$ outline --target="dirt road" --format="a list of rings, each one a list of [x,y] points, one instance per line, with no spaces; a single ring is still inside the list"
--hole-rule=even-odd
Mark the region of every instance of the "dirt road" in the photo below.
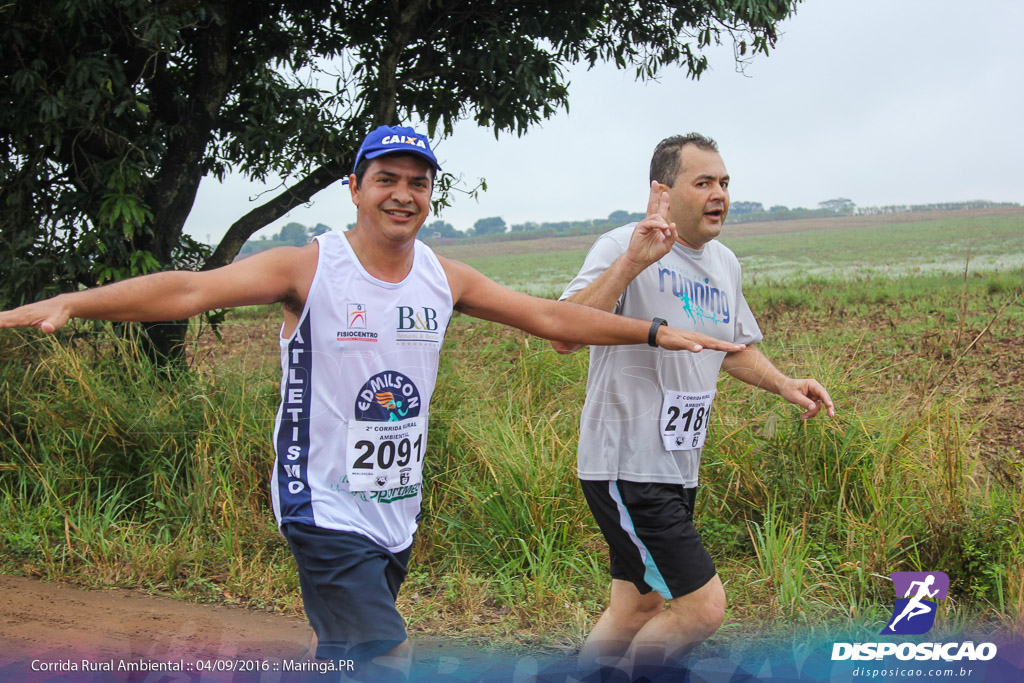
[[[216,659],[255,658],[298,659],[303,657],[309,642],[309,628],[303,619],[214,605],[189,604],[126,590],[87,591],[18,577],[0,575],[0,681],[13,680],[19,663],[77,661],[84,659],[99,661],[178,661],[182,659]]]
[[[306,657],[309,629],[304,619],[216,605],[196,605],[126,590],[89,591],[0,574],[0,683],[123,683],[127,681],[151,683],[326,683],[338,680],[337,673],[322,671]],[[503,654],[449,642],[414,639],[416,651],[410,683],[576,683],[575,653],[526,652]],[[861,662],[832,662],[829,655],[833,643],[794,649],[792,643],[766,649],[710,651],[691,661],[690,675],[683,679],[675,669],[651,680],[720,683],[759,681],[766,683],[801,680],[811,683],[851,679],[850,669]],[[999,638],[999,657],[992,661],[968,662],[977,675],[970,679],[987,683],[1018,683],[1024,679],[1024,642],[1017,636]],[[919,680],[939,681],[966,680],[942,675]],[[924,668],[950,665],[942,662],[919,664]],[[795,676],[797,659],[801,662],[801,676]],[[363,680],[356,668],[352,680]],[[767,673],[778,666],[778,674]]]
[[[0,683],[19,682],[101,683],[127,681],[165,682],[190,681],[272,682],[317,681],[324,683],[335,678],[328,672],[318,671],[306,656],[311,631],[305,619],[217,605],[192,604],[122,589],[91,591],[19,577],[0,575]],[[455,643],[417,639],[413,681],[443,681],[514,680],[517,668],[530,673],[553,665],[561,667],[566,657],[502,656]]]

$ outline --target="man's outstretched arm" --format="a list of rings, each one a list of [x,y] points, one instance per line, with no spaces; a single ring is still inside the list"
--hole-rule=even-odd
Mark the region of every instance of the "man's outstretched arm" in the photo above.
[[[617,315],[586,306],[534,297],[505,288],[463,263],[441,258],[451,287],[456,309],[469,315],[515,327],[545,339],[573,344],[619,345],[647,343],[652,322]],[[706,348],[728,352],[742,350],[745,346],[723,341],[698,333],[688,332],[662,326],[656,330],[656,345],[671,350],[686,350],[696,352]]]
[[[831,418],[835,415],[834,404],[826,389],[814,379],[795,379],[787,376],[777,369],[765,355],[754,346],[749,346],[741,351],[728,353],[722,363],[722,368],[734,377],[748,384],[779,395],[788,401],[803,408],[805,412],[801,415],[801,419],[808,419],[818,414],[823,407]]]
[[[212,309],[286,301],[290,298],[304,298],[315,267],[317,246],[311,245],[303,248],[286,247],[270,250],[218,269],[203,272],[173,271],[150,274],[79,292],[67,293],[0,313],[0,327],[36,327],[47,333],[58,331],[71,317],[103,320],[140,322],[183,319]]]

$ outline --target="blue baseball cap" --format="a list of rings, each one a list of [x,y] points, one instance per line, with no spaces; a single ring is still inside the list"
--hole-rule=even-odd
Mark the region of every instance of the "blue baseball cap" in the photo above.
[[[437,160],[430,147],[428,138],[409,127],[381,125],[366,136],[358,151],[353,168],[353,173],[363,158],[372,159],[388,154],[399,153],[410,153],[418,155],[427,160],[436,171],[441,170]]]

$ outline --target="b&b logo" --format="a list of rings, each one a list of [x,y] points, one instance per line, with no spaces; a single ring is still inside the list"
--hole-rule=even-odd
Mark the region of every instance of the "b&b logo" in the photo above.
[[[423,307],[420,311],[416,311],[413,307],[407,306],[398,306],[399,320],[399,331],[405,331],[416,330],[420,331],[435,332],[438,330],[439,324],[437,320],[437,313],[435,309],[427,307]]]
[[[892,616],[887,625],[880,633],[885,634],[916,635],[923,634],[930,630],[934,624],[939,601],[946,599],[949,585],[949,578],[945,573],[937,571],[931,572],[897,572],[890,574],[896,593],[896,598]]]

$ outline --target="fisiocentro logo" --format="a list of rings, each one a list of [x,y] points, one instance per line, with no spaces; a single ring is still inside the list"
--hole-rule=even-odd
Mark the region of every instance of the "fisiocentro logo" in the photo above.
[[[890,574],[896,593],[892,615],[879,635],[918,635],[926,633],[933,627],[939,603],[947,597],[949,578],[945,573],[938,571],[928,572],[897,572]],[[831,660],[881,660],[892,655],[903,661],[915,660],[920,661],[989,661],[997,655],[997,646],[992,643],[983,643],[976,645],[972,641],[943,643],[931,642],[910,643],[882,642],[852,643],[834,643]]]

